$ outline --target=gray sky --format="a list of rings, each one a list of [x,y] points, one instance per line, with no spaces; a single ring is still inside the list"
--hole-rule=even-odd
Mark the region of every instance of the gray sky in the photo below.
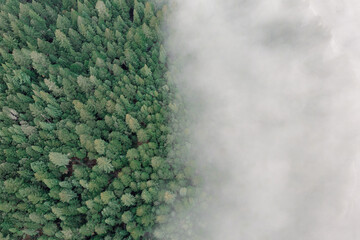
[[[359,223],[360,218],[359,169],[360,98],[358,73],[354,69],[359,66],[358,15],[353,8],[360,4],[353,1],[323,1],[239,0],[178,0],[176,9],[170,19],[171,38],[167,40],[170,54],[185,60],[178,81],[194,112],[195,121],[192,126],[194,152],[191,157],[196,158],[203,175],[207,178],[206,188],[211,196],[208,209],[198,215],[206,227],[206,239],[245,240],[259,239],[276,240],[360,240]]]

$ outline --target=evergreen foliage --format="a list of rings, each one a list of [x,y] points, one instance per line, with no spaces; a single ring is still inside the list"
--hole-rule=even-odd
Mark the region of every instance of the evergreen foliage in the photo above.
[[[180,140],[173,137],[173,132],[179,131],[180,127],[170,128],[170,120],[182,107],[175,104],[176,88],[168,78],[167,57],[165,49],[162,45],[163,37],[160,25],[166,12],[166,7],[147,0],[47,0],[40,1],[13,0],[0,0],[0,179],[0,239],[67,239],[71,240],[92,239],[155,239],[154,230],[161,224],[168,222],[179,204],[188,203],[194,192],[188,190],[193,183],[183,164],[178,160],[182,153],[174,147]]]

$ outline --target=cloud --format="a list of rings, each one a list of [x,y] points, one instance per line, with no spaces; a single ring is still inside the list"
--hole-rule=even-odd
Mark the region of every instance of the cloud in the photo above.
[[[360,235],[357,225],[360,219],[358,174],[359,163],[360,103],[358,78],[354,69],[357,63],[356,57],[352,50],[357,51],[354,41],[349,31],[357,29],[343,18],[343,26],[330,20],[337,15],[337,11],[305,1],[227,0],[180,0],[175,2],[168,27],[170,34],[167,45],[171,55],[179,61],[180,73],[176,77],[194,120],[191,126],[193,150],[191,158],[195,158],[206,181],[204,188],[209,193],[208,207],[197,215],[196,222],[200,219],[205,227],[203,239],[226,240],[252,239],[291,240],[303,239],[310,240],[338,240],[358,239]],[[343,7],[350,11],[351,4]]]

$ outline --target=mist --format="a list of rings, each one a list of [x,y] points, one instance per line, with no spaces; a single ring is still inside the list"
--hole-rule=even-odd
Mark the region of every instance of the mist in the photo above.
[[[360,190],[359,185],[360,163],[359,158],[360,108],[359,59],[360,48],[357,14],[354,10],[359,4],[354,1],[323,1],[239,0],[179,0],[174,2],[168,22],[169,37],[167,41],[168,53],[175,59],[179,59],[176,80],[190,110],[192,122],[190,127],[192,148],[191,157],[196,160],[199,172],[205,181],[203,188],[208,194],[207,207],[192,221],[201,222],[204,227],[203,239],[228,240],[274,239],[339,240],[360,239]]]

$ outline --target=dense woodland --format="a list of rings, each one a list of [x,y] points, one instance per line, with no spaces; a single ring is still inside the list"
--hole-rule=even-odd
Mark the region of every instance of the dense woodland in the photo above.
[[[0,239],[74,239],[159,239],[153,231],[166,223],[181,209],[192,202],[195,191],[192,175],[192,169],[179,160],[182,154],[179,132],[183,131],[179,123],[184,108],[177,100],[176,87],[169,74],[167,53],[163,45],[164,37],[162,22],[167,13],[166,5],[144,0],[0,0],[0,212]]]

